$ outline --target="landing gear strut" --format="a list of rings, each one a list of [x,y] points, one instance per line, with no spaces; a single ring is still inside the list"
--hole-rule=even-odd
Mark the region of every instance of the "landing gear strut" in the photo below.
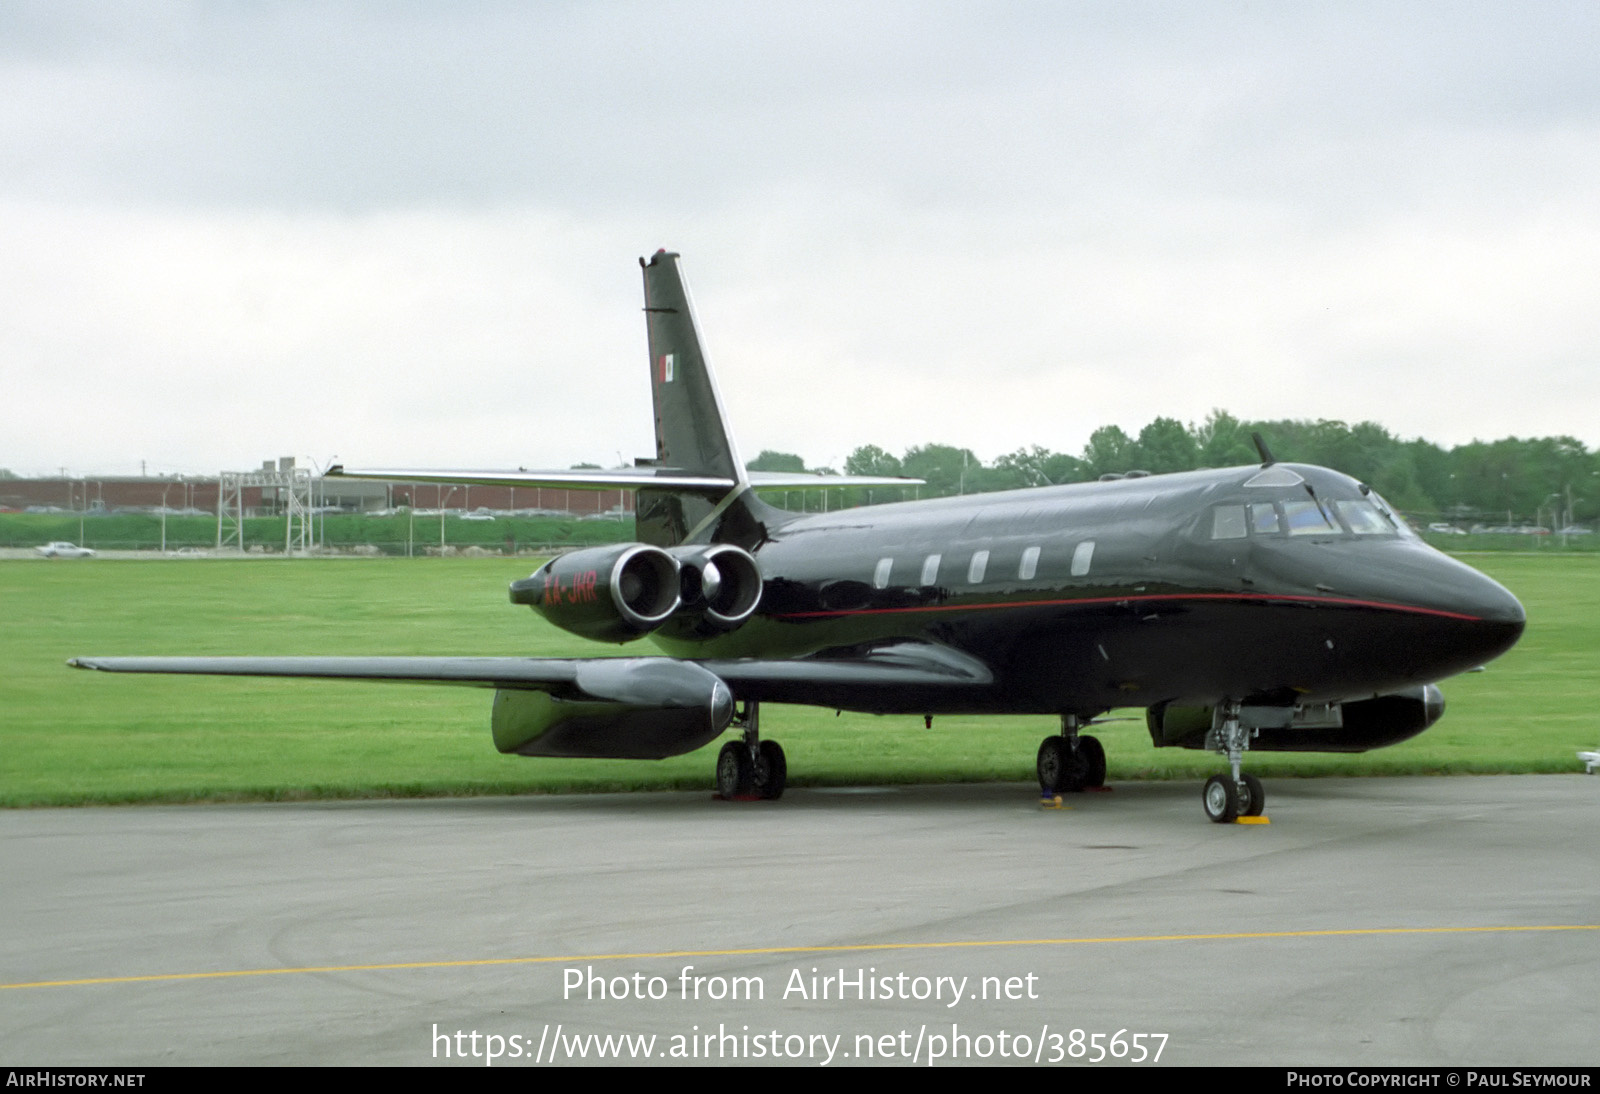
[[[784,751],[776,741],[759,739],[759,705],[753,701],[747,701],[733,724],[742,730],[742,739],[725,743],[719,754],[716,769],[716,787],[718,795],[727,800],[776,799],[781,797],[786,785],[787,766]]]
[[[1038,752],[1037,771],[1042,794],[1048,796],[1103,786],[1106,774],[1106,760],[1104,748],[1096,737],[1078,733],[1083,723],[1079,715],[1063,715],[1061,733],[1044,739]]]
[[[1232,700],[1217,708],[1214,725],[1207,739],[1208,747],[1228,758],[1232,776],[1214,775],[1203,786],[1202,799],[1207,817],[1215,823],[1229,823],[1241,816],[1260,816],[1264,811],[1265,793],[1261,782],[1257,777],[1241,772],[1242,757],[1256,731],[1242,725],[1239,718],[1240,704]]]

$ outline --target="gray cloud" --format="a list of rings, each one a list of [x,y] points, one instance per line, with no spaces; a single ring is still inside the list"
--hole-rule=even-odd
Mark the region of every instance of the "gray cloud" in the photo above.
[[[1589,54],[1600,12],[1587,4],[1092,4],[924,5],[396,4],[34,3],[0,9],[0,339],[0,466],[134,462],[143,455],[203,467],[283,449],[408,462],[557,463],[635,454],[648,421],[633,374],[643,354],[631,257],[663,244],[685,252],[746,447],[789,447],[820,463],[870,440],[891,447],[941,438],[991,456],[1028,443],[1076,449],[1093,426],[1228,408],[1242,414],[1368,418],[1440,440],[1565,431],[1596,442],[1593,194],[1600,179],[1600,73]],[[63,375],[80,376],[73,419],[45,420]],[[151,393],[173,378],[190,384],[181,407]]]

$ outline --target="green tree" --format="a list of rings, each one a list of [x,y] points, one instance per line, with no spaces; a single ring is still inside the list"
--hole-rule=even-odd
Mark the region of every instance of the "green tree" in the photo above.
[[[1199,448],[1194,438],[1183,424],[1172,418],[1158,417],[1143,427],[1136,442],[1143,469],[1157,474],[1192,470],[1198,466]]]
[[[866,445],[855,449],[845,460],[845,473],[852,475],[875,476],[900,476],[905,474],[900,460],[884,450],[874,445]]]
[[[1109,473],[1122,473],[1136,468],[1138,452],[1135,442],[1117,425],[1101,426],[1092,433],[1084,450],[1082,460],[1089,478],[1093,479]]]
[[[981,492],[983,464],[970,450],[945,445],[931,444],[908,449],[901,462],[904,474],[925,480],[928,485],[922,489],[925,497]]]
[[[1000,489],[1029,487],[1051,485],[1080,481],[1084,476],[1083,462],[1067,454],[1054,452],[1037,445],[1030,448],[1020,448],[1016,451],[999,457],[990,470]]]
[[[806,471],[803,459],[797,455],[769,450],[763,450],[757,457],[747,463],[747,469],[754,471],[802,473]]]
[[[1214,409],[1202,423],[1192,431],[1197,447],[1197,466],[1212,468],[1239,466],[1259,462],[1260,457],[1253,444],[1249,427],[1226,411]]]

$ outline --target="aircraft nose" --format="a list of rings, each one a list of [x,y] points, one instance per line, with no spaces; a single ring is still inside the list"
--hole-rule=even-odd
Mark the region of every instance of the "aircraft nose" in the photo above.
[[[1511,592],[1489,577],[1473,570],[1472,575],[1476,580],[1465,598],[1469,614],[1475,615],[1479,620],[1485,662],[1499,656],[1512,648],[1520,638],[1526,626],[1526,614],[1522,605]]]
[[[1526,614],[1523,606],[1511,592],[1486,575],[1476,574],[1479,584],[1472,597],[1475,610],[1471,613],[1488,622],[1515,626],[1516,633],[1520,634],[1526,622]]]
[[[1439,616],[1459,620],[1462,626],[1453,629],[1448,643],[1442,633],[1437,637],[1441,645],[1458,645],[1458,654],[1476,660],[1479,665],[1502,655],[1516,644],[1526,625],[1526,612],[1516,597],[1500,583],[1464,563],[1429,548],[1409,554],[1402,564],[1375,579],[1387,587],[1379,594]]]

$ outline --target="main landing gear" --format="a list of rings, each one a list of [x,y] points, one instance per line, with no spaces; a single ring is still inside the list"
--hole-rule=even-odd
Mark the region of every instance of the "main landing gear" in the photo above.
[[[1042,795],[1048,796],[1104,786],[1106,774],[1106,758],[1104,748],[1096,737],[1078,733],[1083,723],[1077,715],[1063,715],[1061,733],[1044,739],[1040,746],[1037,759],[1037,772]]]
[[[1206,743],[1213,750],[1227,757],[1232,775],[1213,775],[1204,785],[1202,795],[1203,806],[1209,819],[1216,823],[1231,823],[1241,816],[1250,817],[1260,816],[1264,811],[1265,794],[1261,781],[1255,776],[1241,772],[1242,758],[1255,731],[1242,725],[1239,718],[1240,703],[1230,701],[1217,708],[1215,723]]]
[[[781,797],[785,788],[787,770],[785,753],[776,741],[759,739],[759,705],[753,701],[747,701],[733,724],[742,730],[742,738],[725,743],[719,754],[716,769],[716,787],[718,795],[727,800],[775,800]]]

